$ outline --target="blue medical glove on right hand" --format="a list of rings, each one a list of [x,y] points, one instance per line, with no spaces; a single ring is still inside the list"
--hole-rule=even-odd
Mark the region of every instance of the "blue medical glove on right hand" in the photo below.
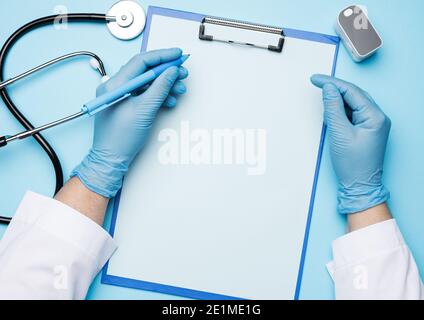
[[[171,108],[176,106],[177,101],[176,96],[186,93],[186,88],[181,80],[188,76],[187,70],[183,67],[171,67],[159,76],[144,93],[138,96],[133,96],[118,103],[112,107],[100,112],[95,118],[94,138],[92,148],[87,156],[77,168],[72,172],[71,176],[77,176],[86,187],[94,192],[108,198],[114,197],[122,186],[123,177],[127,172],[131,163],[146,143],[158,111],[163,106]],[[118,87],[157,65],[178,59],[183,54],[179,48],[153,51],[137,55],[132,59],[113,77],[97,89],[97,95],[101,95]]]
[[[332,160],[334,168],[339,180],[338,203],[338,209],[341,214],[351,214],[361,212],[386,202],[390,196],[388,190],[383,186],[382,179],[384,161],[387,143],[391,126],[391,121],[381,110],[368,93],[348,82],[322,75],[314,75],[311,79],[312,83],[323,90],[323,97],[325,112],[324,117],[328,130]],[[352,122],[348,119],[345,109],[345,102],[352,111]]]

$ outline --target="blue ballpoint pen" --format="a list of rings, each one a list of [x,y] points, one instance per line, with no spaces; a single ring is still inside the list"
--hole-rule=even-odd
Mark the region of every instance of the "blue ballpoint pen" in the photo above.
[[[145,86],[153,81],[166,70],[171,67],[175,66],[179,67],[188,59],[189,55],[182,55],[179,59],[166,63],[165,63],[153,68],[137,77],[129,81],[122,86],[105,94],[100,96],[84,105],[81,111],[92,116],[103,110],[128,97],[135,91]]]
[[[179,67],[189,58],[189,55],[182,55],[179,59],[159,65],[149,70],[137,77],[127,82],[120,87],[96,98],[83,106],[80,112],[59,120],[50,123],[32,130],[25,131],[15,135],[0,137],[0,147],[3,147],[10,142],[24,139],[44,130],[51,128],[70,121],[85,115],[92,116],[114,105],[118,102],[129,97],[133,93],[154,81],[158,77],[167,69],[174,66]]]

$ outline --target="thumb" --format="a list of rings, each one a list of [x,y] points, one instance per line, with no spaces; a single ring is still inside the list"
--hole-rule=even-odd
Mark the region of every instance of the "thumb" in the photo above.
[[[324,119],[325,123],[331,130],[350,127],[351,125],[346,114],[344,101],[342,96],[339,90],[333,83],[328,83],[323,86]]]
[[[178,79],[179,75],[179,67],[170,67],[159,76],[150,86],[146,92],[139,96],[134,98],[139,100],[140,104],[149,106],[149,109],[154,112],[157,112],[164,103],[168,97],[175,83]]]

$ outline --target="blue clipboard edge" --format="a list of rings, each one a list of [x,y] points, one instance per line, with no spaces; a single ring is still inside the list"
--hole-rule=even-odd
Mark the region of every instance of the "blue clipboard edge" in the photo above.
[[[195,299],[206,300],[244,300],[241,298],[233,297],[194,290],[138,280],[116,276],[108,274],[108,268],[109,262],[107,262],[102,271],[101,283],[149,291]],[[304,267],[311,224],[319,175],[327,128],[324,123],[322,130],[313,185],[312,189],[308,214],[297,280],[294,300],[299,300]],[[153,6],[149,6],[147,15],[146,26],[143,37],[141,52],[146,52],[148,40],[153,15],[160,15],[201,22],[206,15],[172,9]],[[340,45],[340,38],[336,36],[287,28],[283,28],[286,37],[308,40],[318,42],[335,45],[335,54],[332,71],[332,76],[335,75],[339,49]],[[113,206],[111,223],[109,233],[113,238],[115,230],[121,193],[121,190],[114,199]]]
[[[300,296],[300,292],[302,283],[303,273],[306,256],[310,230],[312,220],[312,216],[315,202],[316,191],[318,182],[322,159],[323,151],[325,142],[327,127],[324,123],[323,126],[318,154],[317,163],[315,171],[315,175],[311,195],[309,210],[306,227],[303,245],[299,270],[296,287],[294,300],[299,300]],[[316,35],[326,37],[328,37],[329,41],[335,41],[334,43],[336,47],[334,59],[331,76],[335,76],[337,64],[340,45],[340,38],[333,36],[329,36],[318,34],[312,34],[314,38]]]

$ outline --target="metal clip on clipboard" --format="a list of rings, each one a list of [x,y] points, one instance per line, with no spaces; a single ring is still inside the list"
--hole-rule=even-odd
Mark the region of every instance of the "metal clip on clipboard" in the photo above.
[[[264,25],[250,23],[242,21],[221,18],[213,17],[205,17],[202,22],[199,28],[199,39],[207,41],[215,41],[227,43],[240,45],[244,45],[252,47],[260,48],[280,53],[282,52],[284,46],[285,38],[284,30],[281,28]],[[236,28],[243,29],[247,30],[279,35],[280,37],[277,45],[263,45],[229,39],[222,39],[215,36],[206,34],[206,24],[211,24],[226,27]]]

